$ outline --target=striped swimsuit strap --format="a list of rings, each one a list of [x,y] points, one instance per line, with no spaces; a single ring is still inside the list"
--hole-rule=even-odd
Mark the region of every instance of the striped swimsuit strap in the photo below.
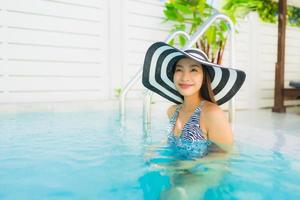
[[[205,139],[205,137],[203,135],[201,128],[199,124],[199,120],[201,113],[203,107],[205,103],[205,100],[202,100],[200,104],[195,110],[184,126],[182,130],[182,134],[186,137],[190,136],[190,137],[193,137],[193,139]],[[173,115],[170,121],[171,122],[171,126],[172,134],[174,134],[173,131],[177,119],[179,114],[180,109],[182,108],[182,104],[177,106],[176,110]],[[193,133],[193,135],[191,136],[191,134],[185,134],[185,132]]]
[[[176,109],[171,118],[170,121],[175,124],[180,111],[183,105],[181,104],[177,105],[176,104]],[[196,108],[191,117],[189,118],[193,118],[194,116],[194,115],[198,114],[200,115],[202,109],[206,101],[204,100],[202,101],[201,101],[200,105],[197,107]]]

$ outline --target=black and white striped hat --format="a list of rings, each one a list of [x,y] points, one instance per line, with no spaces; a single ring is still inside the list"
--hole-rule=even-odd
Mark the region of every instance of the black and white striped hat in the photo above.
[[[214,98],[219,106],[231,99],[239,90],[244,82],[246,75],[243,71],[235,69],[222,67],[222,66],[209,62],[207,56],[203,52],[198,49],[190,49],[182,51],[163,42],[156,42],[150,46],[146,53],[144,62],[142,82],[145,87],[171,101],[178,104],[183,102],[183,97],[177,90],[173,81],[173,68],[178,60],[187,57],[199,62],[204,67],[205,67],[211,79],[211,86],[214,94]],[[205,97],[203,98],[209,99],[209,97]]]

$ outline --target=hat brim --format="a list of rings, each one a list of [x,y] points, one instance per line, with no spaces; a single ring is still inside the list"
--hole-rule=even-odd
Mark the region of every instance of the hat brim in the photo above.
[[[226,102],[232,98],[239,90],[243,84],[245,80],[246,75],[243,71],[231,68],[226,68],[216,64],[212,63],[205,59],[201,59],[196,57],[192,54],[187,53],[169,45],[163,42],[156,42],[150,46],[146,53],[144,61],[143,70],[142,82],[144,86],[150,90],[171,101],[177,104],[183,103],[183,97],[177,90],[173,81],[173,77],[172,71],[174,66],[176,62],[182,58],[187,57],[192,59],[200,63],[207,71],[210,77],[212,90],[217,104],[220,105]]]

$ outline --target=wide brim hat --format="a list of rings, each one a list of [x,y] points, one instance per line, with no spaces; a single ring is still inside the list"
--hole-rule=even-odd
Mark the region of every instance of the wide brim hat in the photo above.
[[[210,77],[212,90],[216,103],[220,105],[228,101],[236,94],[243,84],[246,76],[245,72],[240,70],[221,66],[210,62],[204,52],[197,49],[189,49],[182,51],[163,42],[156,42],[150,46],[146,53],[144,61],[142,81],[143,85],[150,90],[175,103],[179,104],[183,102],[183,97],[177,90],[173,81],[173,74],[175,65],[177,61],[183,58],[190,58],[200,63],[204,67]],[[204,96],[205,99],[211,99],[207,96]]]

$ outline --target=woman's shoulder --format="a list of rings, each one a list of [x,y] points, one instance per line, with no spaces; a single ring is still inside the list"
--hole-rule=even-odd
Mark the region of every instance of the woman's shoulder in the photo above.
[[[170,119],[173,115],[176,110],[177,106],[178,105],[173,105],[169,106],[169,108],[167,110],[167,114],[169,118]]]
[[[219,117],[224,115],[224,113],[222,109],[216,104],[208,101],[206,101],[205,106],[203,108],[204,116],[209,119]]]

